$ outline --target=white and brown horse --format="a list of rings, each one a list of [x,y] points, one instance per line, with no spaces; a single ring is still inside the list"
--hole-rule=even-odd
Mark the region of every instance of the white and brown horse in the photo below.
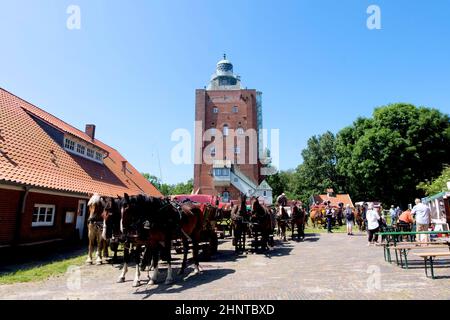
[[[93,262],[93,252],[96,247],[96,264],[99,265],[103,263],[103,259],[108,257],[108,249],[105,224],[106,224],[106,219],[104,211],[105,205],[105,199],[98,194],[94,194],[90,199],[88,203],[89,213],[89,217],[87,222],[88,228],[88,238],[89,242],[88,249],[88,257],[85,263],[92,264]]]

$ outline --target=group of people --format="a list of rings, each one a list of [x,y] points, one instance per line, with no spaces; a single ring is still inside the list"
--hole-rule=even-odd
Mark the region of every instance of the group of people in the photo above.
[[[396,228],[400,231],[412,231],[414,223],[416,226],[416,231],[428,231],[431,223],[431,213],[429,207],[419,199],[415,199],[415,205],[411,210],[402,211],[399,206],[392,205],[389,211],[390,219],[389,225]],[[355,214],[350,204],[346,204],[340,203],[338,208],[332,207],[330,200],[323,203],[326,221],[326,226],[328,233],[332,233],[332,227],[337,222],[341,227],[344,217],[346,221],[347,235],[353,235],[353,230],[356,220]],[[368,235],[368,246],[375,244],[378,240],[378,233],[388,226],[385,216],[381,207],[375,207],[373,203],[369,203],[362,206],[361,216],[364,222]],[[277,203],[281,206],[287,206],[287,199],[284,193],[277,198]],[[427,241],[427,237],[421,234],[420,241]],[[315,206],[320,206],[317,202]]]
[[[412,231],[415,222],[416,227],[416,231],[428,231],[431,224],[431,213],[430,208],[419,199],[417,198],[414,206],[411,210],[401,211],[399,207],[391,206],[389,212],[391,219],[390,225],[397,228],[398,231]],[[380,214],[378,210],[373,207],[373,205],[369,204],[365,217],[367,222],[368,238],[368,247],[378,241],[378,237],[377,233],[381,231],[381,227],[387,224],[383,214]],[[425,235],[419,235],[419,241],[428,241],[428,237]]]

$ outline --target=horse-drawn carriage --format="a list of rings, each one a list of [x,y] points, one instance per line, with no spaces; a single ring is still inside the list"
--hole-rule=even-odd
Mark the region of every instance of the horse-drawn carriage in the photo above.
[[[233,244],[237,253],[246,251],[247,240],[250,239],[250,250],[254,252],[261,250],[265,250],[274,245],[273,235],[274,231],[273,216],[273,211],[262,203],[260,201],[257,197],[251,197],[247,202],[247,195],[241,194],[238,202],[234,205],[231,213],[231,217],[233,234]]]
[[[217,204],[218,202],[216,196],[198,194],[196,195],[175,195],[170,198],[178,204],[189,203],[198,208],[202,214],[203,226],[200,235],[200,243],[201,253],[204,260],[209,260],[211,256],[217,253],[218,247],[218,242],[217,227],[218,223]],[[176,252],[180,254],[183,250],[181,241],[178,239],[173,243]]]

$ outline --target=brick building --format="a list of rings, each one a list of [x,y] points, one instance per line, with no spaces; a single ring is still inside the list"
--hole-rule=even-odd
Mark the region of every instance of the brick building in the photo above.
[[[48,243],[60,240],[74,240],[86,237],[87,202],[91,194],[96,193],[106,196],[122,195],[126,192],[130,194],[146,194],[154,196],[161,196],[158,190],[150,183],[116,150],[95,138],[95,125],[87,125],[84,132],[77,129],[39,108],[0,88],[0,248],[13,245],[25,246],[40,243]]]
[[[240,192],[250,195],[258,196],[267,203],[272,203],[272,190],[261,173],[262,165],[260,160],[263,153],[261,141],[262,119],[262,93],[254,89],[244,89],[241,85],[240,77],[234,74],[232,63],[225,58],[217,63],[216,71],[213,75],[207,88],[196,90],[195,118],[196,122],[196,137],[194,175],[194,193],[201,194],[218,195],[225,202],[238,198]]]

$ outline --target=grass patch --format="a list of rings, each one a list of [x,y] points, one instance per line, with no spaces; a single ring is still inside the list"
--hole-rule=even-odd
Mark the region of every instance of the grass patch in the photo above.
[[[327,233],[327,229],[326,228],[318,227],[315,228],[311,225],[306,225],[305,228],[305,232],[306,234],[317,233]],[[332,232],[335,233],[347,233],[346,225],[344,224],[345,225],[341,226],[336,225],[333,227],[332,228]],[[354,225],[353,230],[353,232],[357,231],[357,227],[356,225],[356,229]]]
[[[65,273],[70,266],[79,266],[84,264],[86,257],[85,253],[75,257],[62,260],[51,261],[47,263],[36,265],[29,267],[19,268],[15,271],[6,273],[0,273],[0,285],[5,284],[22,283],[26,282],[47,280],[49,277],[60,275]]]

